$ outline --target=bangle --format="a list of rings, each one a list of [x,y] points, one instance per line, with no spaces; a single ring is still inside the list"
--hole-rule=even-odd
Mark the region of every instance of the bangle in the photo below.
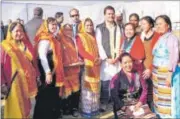
[[[52,73],[51,72],[47,72],[46,75],[51,75]]]

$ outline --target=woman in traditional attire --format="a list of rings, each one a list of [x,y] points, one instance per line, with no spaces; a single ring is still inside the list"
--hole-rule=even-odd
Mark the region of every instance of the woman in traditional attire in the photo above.
[[[140,98],[141,102],[140,100],[136,105],[138,107],[139,107],[143,104],[146,103],[147,99],[147,91],[148,87],[147,82],[142,76],[142,74],[144,70],[144,66],[143,62],[145,58],[145,55],[144,46],[141,40],[139,35],[136,34],[134,25],[131,23],[127,23],[125,26],[125,33],[126,39],[120,41],[122,41],[120,48],[122,50],[119,52],[123,53],[121,52],[126,52],[130,54],[133,60],[133,70],[138,72],[140,76],[141,83],[145,84],[146,85],[142,85],[142,91],[143,91],[141,96]]]
[[[141,98],[144,95],[145,91],[142,91],[141,95],[140,92],[140,87],[143,87],[143,85],[147,85],[145,82],[140,79],[140,75],[136,72],[133,71],[133,59],[129,53],[122,53],[120,57],[121,69],[122,67],[121,71],[114,76],[110,83],[111,95],[112,93],[111,97],[113,102],[113,110],[115,118],[116,119],[118,119],[117,111],[120,110],[121,110],[125,111],[126,109],[125,103],[123,99],[125,99],[125,94],[130,93],[129,97],[132,98],[138,99],[140,101],[142,105],[146,103],[146,97]],[[140,94],[141,96],[139,97],[138,95]],[[136,106],[134,107],[137,109],[138,109]]]
[[[98,50],[94,32],[94,29],[92,20],[90,18],[86,18],[84,22],[85,32],[83,33],[78,34],[76,37],[78,49],[80,56],[84,61],[85,64],[84,75],[82,82],[81,101],[81,110],[82,116],[87,117],[91,117],[97,115],[99,111],[100,85],[100,62]]]
[[[62,116],[60,114],[60,108],[61,98],[59,98],[63,96],[63,90],[62,88],[64,84],[64,73],[62,59],[62,50],[60,40],[60,36],[58,35],[57,28],[57,23],[55,18],[49,17],[48,19],[44,21],[37,33],[36,37],[35,38],[35,42],[36,58],[37,56],[39,63],[38,61],[39,69],[41,74],[40,78],[42,82],[42,87],[41,87],[37,96],[37,99],[35,107],[34,115],[33,119],[51,119],[58,118],[58,116]]]
[[[173,75],[172,82],[172,88],[173,86],[172,91],[172,110],[173,110],[172,114],[172,118],[180,118],[180,112],[179,114],[180,110],[180,96],[179,98],[180,92],[180,57],[179,58],[179,62]],[[178,55],[180,56],[180,54]]]
[[[145,79],[149,79],[147,80],[148,84],[148,94],[147,101],[150,107],[151,109],[152,107],[152,101],[153,99],[152,94],[153,86],[151,78],[152,72],[152,61],[153,57],[152,54],[152,50],[155,44],[158,40],[160,36],[161,35],[154,31],[153,30],[154,25],[154,21],[150,16],[146,16],[142,18],[141,19],[141,28],[142,26],[141,40],[143,41],[145,52],[145,57],[144,64],[145,68],[143,72],[143,78]]]
[[[81,64],[79,60],[77,48],[74,39],[73,41],[72,32],[72,26],[69,24],[65,24],[62,29],[61,37],[61,41],[63,48],[63,57],[64,75],[65,79],[64,84],[64,89],[65,91],[63,97],[65,98],[63,99],[64,103],[63,104],[65,105],[63,111],[67,111],[66,112],[70,111],[73,116],[76,117],[78,116],[79,97],[80,82],[79,81],[80,66]]]
[[[6,39],[1,44],[1,88],[6,94],[5,104],[4,111],[4,118],[30,118],[30,114],[31,106],[30,98],[32,98],[36,96],[37,92],[37,87],[36,83],[37,73],[33,63],[33,55],[31,47],[33,46],[29,46],[31,45],[26,38],[24,28],[22,24],[14,22],[15,23],[12,23],[8,29],[8,33]]]
[[[171,22],[169,17],[165,15],[161,15],[156,18],[156,28],[157,32],[161,34],[161,36],[155,45],[153,49],[153,77],[152,75],[153,81],[153,95],[154,109],[156,114],[159,115],[160,118],[172,118],[172,115],[174,112],[175,111],[173,106],[175,106],[171,103],[175,100],[171,97],[173,97],[172,92],[175,87],[178,88],[180,85],[179,86],[175,85],[174,86],[170,85],[173,84],[172,79],[172,75],[174,71],[175,73],[175,69],[177,65],[179,56],[178,55],[178,41],[177,37],[173,35],[171,31],[172,29]]]
[[[177,95],[180,95],[180,34],[179,35],[174,33],[178,38],[179,44],[178,43],[179,53],[179,59],[178,64],[174,73],[173,72],[172,85],[173,89],[172,90],[172,98],[173,102],[172,103],[173,107],[173,111],[172,114],[173,118],[180,118],[180,112],[179,114],[180,110],[180,96]],[[174,31],[177,33],[179,33],[179,32]]]
[[[136,33],[139,34],[141,33],[141,29],[139,23],[140,19],[138,14],[134,13],[132,13],[131,15],[130,13],[129,19],[129,23],[130,23],[134,24]]]

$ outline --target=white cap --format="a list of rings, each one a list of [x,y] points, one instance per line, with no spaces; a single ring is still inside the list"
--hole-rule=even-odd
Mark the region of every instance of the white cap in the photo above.
[[[121,10],[117,10],[115,14],[116,15],[120,15],[121,16],[123,14]]]

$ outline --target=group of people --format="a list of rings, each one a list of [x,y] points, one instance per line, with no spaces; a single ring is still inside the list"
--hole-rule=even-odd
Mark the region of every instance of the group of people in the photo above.
[[[122,20],[122,14],[116,14],[115,9],[111,6],[104,7],[104,22],[95,27],[91,18],[87,18],[81,21],[78,9],[74,8],[70,10],[69,15],[72,19],[72,23],[63,24],[63,12],[57,12],[54,17],[49,17],[43,20],[43,9],[39,7],[34,9],[34,18],[24,25],[19,22],[12,22],[8,27],[6,38],[2,41],[1,46],[1,94],[3,94],[5,101],[4,114],[4,118],[27,118],[33,115],[33,119],[51,119],[62,118],[63,114],[70,114],[77,118],[80,112],[84,118],[90,118],[95,116],[102,112],[106,111],[109,103],[113,103],[114,118],[118,119],[117,110],[125,111],[127,107],[124,102],[125,96],[128,92],[129,96],[138,100],[135,106],[135,110],[147,103],[154,113],[161,118],[180,118],[180,99],[178,96],[180,93],[180,64],[179,43],[178,39],[172,32],[172,24],[170,18],[166,15],[157,16],[154,21],[150,16],[145,16],[140,19],[138,14],[134,13],[129,16],[129,23],[123,24]],[[33,101],[34,97],[36,101],[35,107],[33,107]]]

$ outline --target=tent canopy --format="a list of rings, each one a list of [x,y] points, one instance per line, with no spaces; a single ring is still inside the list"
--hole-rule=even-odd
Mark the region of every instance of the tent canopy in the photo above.
[[[172,22],[180,22],[180,2],[178,1],[136,1],[130,0],[126,1],[2,1],[2,19],[6,25],[8,19],[16,20],[18,18],[24,19],[25,23],[33,17],[33,9],[38,6],[43,8],[44,12],[44,13],[43,17],[46,18],[50,16],[54,16],[56,12],[60,11],[64,13],[64,21],[66,22],[70,22],[69,14],[69,10],[74,7],[80,10],[80,17],[81,19],[85,19],[86,17],[90,17],[94,21],[95,25],[101,23],[104,19],[103,11],[105,6],[110,5],[114,7],[117,12],[119,10],[123,12],[124,22],[128,22],[128,18],[131,13],[135,13],[139,14],[140,17],[148,15],[154,18],[161,14],[165,14],[169,16],[170,17]]]

